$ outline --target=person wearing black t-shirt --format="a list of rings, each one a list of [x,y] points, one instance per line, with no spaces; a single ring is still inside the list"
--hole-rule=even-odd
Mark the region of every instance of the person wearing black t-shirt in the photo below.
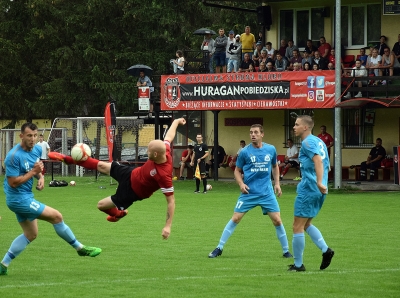
[[[195,144],[193,149],[194,153],[192,156],[192,159],[190,165],[195,167],[193,168],[196,169],[198,163],[202,182],[203,181],[204,190],[203,193],[207,193],[206,185],[207,187],[206,172],[205,159],[209,154],[208,150],[208,146],[204,143],[203,144],[203,139],[202,134],[197,134],[196,139],[197,140],[197,144]],[[199,193],[200,181],[201,180],[196,177],[196,188],[195,193]]]
[[[367,168],[370,168],[370,181],[374,181],[375,174],[375,170],[379,168],[382,160],[386,155],[386,151],[382,146],[382,139],[377,137],[376,142],[376,146],[372,148],[367,159],[368,160],[361,163],[360,176],[361,181],[365,181],[367,177]]]

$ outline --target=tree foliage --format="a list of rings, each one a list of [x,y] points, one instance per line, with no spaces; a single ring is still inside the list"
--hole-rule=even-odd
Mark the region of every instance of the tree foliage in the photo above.
[[[169,69],[169,59],[174,58],[176,49],[199,49],[203,37],[192,35],[193,31],[201,27],[208,27],[217,31],[220,27],[240,33],[244,31],[244,25],[250,25],[256,33],[256,13],[243,12],[204,6],[201,1],[189,0],[151,0],[147,1],[129,0],[68,0],[32,0],[20,1],[0,0],[1,7],[0,18],[0,118],[13,120],[39,118],[53,118],[61,116],[102,116],[105,104],[111,98],[117,100],[119,115],[132,115],[138,108],[133,104],[137,93],[136,78],[127,75],[126,69],[135,64],[146,64],[153,68],[159,76]],[[223,2],[224,5],[255,9],[256,4],[250,3]]]

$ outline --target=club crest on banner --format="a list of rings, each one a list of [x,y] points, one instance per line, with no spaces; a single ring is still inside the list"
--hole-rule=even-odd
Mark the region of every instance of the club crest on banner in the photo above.
[[[178,78],[168,78],[164,86],[164,101],[166,105],[170,108],[174,108],[178,106],[181,98],[180,90],[180,86]]]

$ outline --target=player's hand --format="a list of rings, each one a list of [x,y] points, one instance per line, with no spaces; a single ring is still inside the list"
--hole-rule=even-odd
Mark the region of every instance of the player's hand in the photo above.
[[[282,195],[282,191],[280,185],[274,185],[274,190],[276,195],[279,197]]]
[[[40,191],[43,190],[44,186],[44,177],[42,176],[38,181],[36,188],[36,189]]]
[[[322,194],[327,194],[327,187],[321,183],[317,183],[317,185],[319,189]]]
[[[240,189],[243,194],[247,194],[249,193],[248,190],[250,189],[246,184],[242,183],[238,186],[240,186]]]
[[[169,238],[170,234],[171,230],[170,232],[171,228],[166,226],[165,226],[162,231],[162,234],[163,240],[167,240]]]
[[[38,161],[37,163],[36,161],[32,170],[36,176],[37,175],[40,174],[43,170],[44,166],[42,161]]]

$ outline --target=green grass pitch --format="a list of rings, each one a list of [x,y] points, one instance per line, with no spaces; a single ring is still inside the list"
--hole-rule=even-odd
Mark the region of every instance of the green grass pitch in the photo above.
[[[71,247],[58,237],[50,224],[40,221],[38,238],[17,258],[12,262],[7,276],[0,276],[0,298],[17,297],[363,297],[400,297],[400,253],[399,220],[400,192],[370,192],[330,191],[324,206],[314,223],[322,232],[329,246],[335,250],[335,256],[329,268],[320,272],[321,253],[307,236],[304,257],[306,272],[287,272],[287,267],[293,260],[283,259],[279,243],[270,220],[267,216],[262,216],[260,208],[249,211],[225,246],[223,256],[210,260],[207,254],[216,247],[224,227],[232,215],[239,192],[238,186],[233,182],[211,182],[214,189],[206,194],[194,194],[194,181],[175,181],[176,208],[171,236],[167,241],[162,240],[161,233],[165,221],[166,201],[159,190],[151,198],[134,204],[130,207],[128,216],[116,223],[107,223],[105,214],[96,209],[98,200],[114,193],[116,185],[110,185],[110,177],[100,177],[98,181],[87,177],[75,179],[77,183],[76,187],[51,188],[47,187],[41,192],[35,191],[36,198],[44,203],[61,211],[65,221],[83,244],[101,247],[104,251],[97,258],[79,257]],[[11,241],[22,232],[13,214],[5,205],[4,192],[0,189],[0,260],[8,249]],[[279,200],[283,220],[291,247],[292,236],[293,206],[296,189],[292,186],[283,186],[283,195]]]

